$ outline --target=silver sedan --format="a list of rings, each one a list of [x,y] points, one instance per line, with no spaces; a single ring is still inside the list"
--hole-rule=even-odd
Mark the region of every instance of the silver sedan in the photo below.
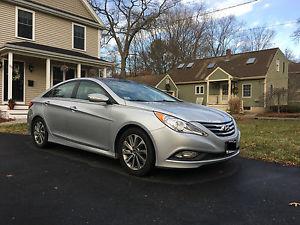
[[[207,164],[214,163],[230,159],[239,153],[240,134],[235,121],[230,115],[225,112],[199,105],[184,102],[152,87],[130,81],[115,79],[82,78],[67,81],[57,85],[32,101],[28,113],[28,127],[35,145],[42,148],[51,142],[102,154],[114,158],[119,159],[121,164],[129,173],[140,176],[147,174],[153,167],[186,168],[195,168]]]

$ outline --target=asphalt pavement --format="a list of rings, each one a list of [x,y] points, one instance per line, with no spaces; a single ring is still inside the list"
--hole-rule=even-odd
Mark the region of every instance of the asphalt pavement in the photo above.
[[[235,225],[258,224],[267,225],[276,224],[281,225],[288,224],[295,225],[300,224],[300,207],[289,206],[289,202],[300,202],[300,168],[284,166],[272,163],[246,159],[239,157],[225,163],[207,166],[196,169],[182,170],[156,169],[149,177],[139,178],[128,175],[122,170],[117,161],[103,156],[58,145],[54,145],[44,150],[34,147],[29,136],[0,134],[0,224],[48,225],[113,224],[127,225],[162,224],[171,225],[184,224],[211,225],[222,224]]]

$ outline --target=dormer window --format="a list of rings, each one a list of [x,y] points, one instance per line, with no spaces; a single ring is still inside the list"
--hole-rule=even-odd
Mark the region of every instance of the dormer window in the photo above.
[[[34,36],[35,36],[34,32],[35,28],[34,30],[35,13],[33,11],[25,9],[22,9],[17,7],[16,10],[16,37],[21,38],[32,40],[34,40]]]
[[[189,68],[193,67],[194,63],[192,62],[190,63],[185,67]]]
[[[74,24],[73,25],[73,49],[86,50],[86,27],[82,25]]]
[[[183,68],[185,64],[179,64],[177,68],[178,69],[182,69]]]
[[[215,65],[215,63],[209,63],[207,67],[207,69],[210,69],[214,67]]]
[[[254,63],[256,60],[256,58],[252,57],[253,58],[249,58],[246,63],[247,64],[254,64]]]

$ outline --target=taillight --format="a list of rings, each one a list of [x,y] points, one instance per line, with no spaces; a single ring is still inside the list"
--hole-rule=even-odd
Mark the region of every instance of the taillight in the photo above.
[[[31,108],[33,106],[33,102],[30,102],[28,107]]]

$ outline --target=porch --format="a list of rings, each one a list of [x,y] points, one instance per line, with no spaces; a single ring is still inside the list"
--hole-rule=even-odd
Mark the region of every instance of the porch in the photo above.
[[[5,45],[0,51],[1,62],[0,63],[1,70],[0,75],[0,109],[2,112],[2,116],[9,118],[22,118],[26,117],[28,109],[28,105],[31,100],[52,86],[69,79],[84,77],[105,77],[107,72],[107,68],[111,68],[112,64],[103,60],[82,53],[35,44],[22,42],[20,43],[13,43]],[[13,110],[9,110],[7,104],[10,99],[14,100],[16,104],[15,108]]]

